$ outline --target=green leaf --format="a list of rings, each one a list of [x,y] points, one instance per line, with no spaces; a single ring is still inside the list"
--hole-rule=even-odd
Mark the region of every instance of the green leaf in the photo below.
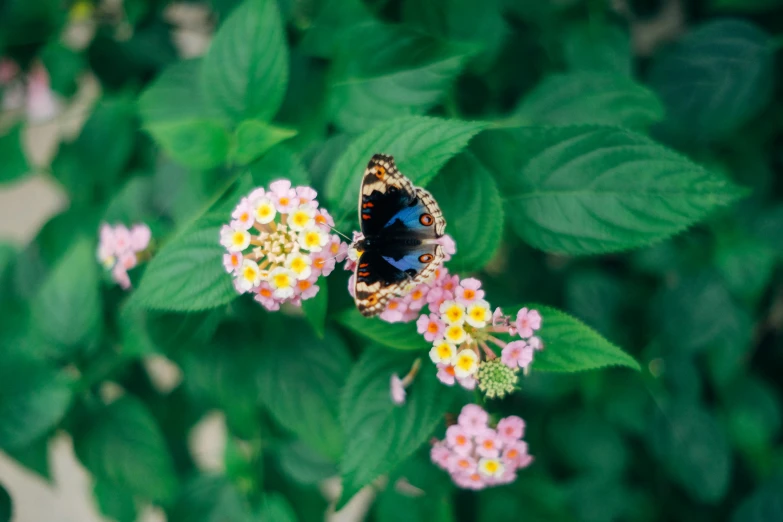
[[[476,2],[472,0],[406,0],[403,4],[403,15],[406,22],[430,35],[447,40],[463,42],[481,50],[481,54],[472,59],[471,68],[479,73],[484,72],[492,66],[510,32],[503,15],[504,2],[497,0],[490,0],[482,2]]]
[[[655,93],[626,76],[612,73],[583,71],[565,74],[553,74],[541,81],[535,89],[524,97],[512,116],[512,121],[525,125],[562,125],[597,124],[618,125],[633,128],[644,128],[662,119],[664,115],[663,108]]]
[[[726,493],[731,475],[732,462],[730,450],[723,431],[710,414],[687,402],[675,401],[670,406],[656,414],[649,432],[649,442],[654,455],[658,458],[663,470],[695,500],[704,503],[715,504],[721,500]]]
[[[0,522],[10,522],[12,515],[13,511],[12,506],[12,500],[6,489],[0,484]]]
[[[629,449],[624,438],[614,427],[595,414],[582,411],[570,411],[554,417],[548,426],[547,439],[551,445],[553,454],[572,469],[577,470],[599,472],[604,475],[620,477],[629,462]],[[583,443],[590,440],[589,444]]]
[[[94,485],[93,492],[101,513],[112,520],[119,522],[135,522],[137,519],[137,511],[133,496],[130,492],[120,487],[105,480],[97,480]]]
[[[394,155],[399,170],[417,186],[425,186],[448,160],[460,152],[475,134],[485,127],[484,123],[413,116],[383,123],[366,132],[355,139],[333,166],[325,185],[326,198],[338,222],[344,224],[349,215],[356,216],[361,177],[372,155],[378,153]]]
[[[76,454],[85,467],[100,480],[105,480],[110,484],[135,496],[161,503],[168,503],[176,493],[178,482],[171,456],[160,429],[153,417],[143,404],[130,396],[125,396],[98,411],[86,422],[77,426],[74,435]]]
[[[783,490],[783,477],[775,476],[767,481],[741,502],[732,515],[731,522],[773,522],[783,518],[783,496],[780,495]]]
[[[757,13],[780,8],[783,4],[780,0],[711,0],[707,3],[712,11],[728,12]]]
[[[299,441],[295,441],[279,448],[276,454],[278,464],[286,476],[303,485],[315,485],[328,478],[336,475],[337,470],[334,462],[324,457]]]
[[[29,470],[34,472],[47,481],[51,481],[51,476],[49,462],[49,448],[48,446],[49,440],[48,433],[26,445],[4,450],[7,454]]]
[[[528,243],[545,251],[578,255],[612,252],[640,247],[673,235],[704,218],[717,207],[729,204],[743,194],[742,190],[721,177],[641,135],[621,128],[598,126],[565,127],[520,129],[509,139],[497,134],[489,135],[480,142],[486,147],[481,160],[497,151],[500,161],[489,158],[488,162],[497,178],[506,203],[506,213],[516,233]],[[512,155],[502,147],[516,147]]]
[[[640,370],[639,364],[629,355],[580,321],[556,309],[538,305],[528,305],[528,307],[540,311],[542,318],[542,327],[538,333],[544,344],[543,350],[536,352],[533,364],[533,370],[544,371],[572,372],[595,369],[610,366],[622,366]],[[516,306],[509,309],[518,309]]]
[[[319,339],[323,339],[325,334],[327,309],[328,303],[328,287],[325,278],[319,280],[319,285],[320,289],[314,297],[302,301],[302,309],[308,321],[311,325],[316,335]]]
[[[454,392],[438,381],[434,371],[421,371],[407,391],[406,404],[399,406],[392,403],[390,395],[390,379],[392,374],[405,375],[409,370],[413,359],[410,355],[369,348],[352,370],[345,387],[341,405],[341,419],[345,435],[346,445],[339,466],[343,482],[343,489],[338,508],[342,506],[362,488],[380,476],[392,471],[426,442],[442,419],[454,398]]]
[[[741,381],[727,389],[724,411],[728,428],[728,433],[737,447],[751,454],[755,451],[762,451],[776,440],[783,425],[783,417],[781,413],[781,403],[776,390],[760,379],[751,377],[747,377]]]
[[[258,514],[258,522],[297,522],[297,518],[290,504],[280,493],[270,492],[264,495],[263,502]]]
[[[773,86],[774,50],[767,34],[751,23],[734,19],[724,19],[711,21],[694,29],[669,49],[657,56],[650,70],[649,83],[659,94],[666,108],[667,118],[663,124],[664,131],[675,139],[686,141],[711,141],[725,137],[760,111],[771,100]]]
[[[219,111],[209,105],[201,91],[200,73],[202,68],[202,59],[179,62],[169,67],[143,92],[138,101],[139,112],[145,128],[172,159],[186,166],[199,169],[209,169],[223,164],[228,156],[230,139],[227,123]]]
[[[230,302],[238,296],[229,274],[223,269],[222,260],[225,250],[220,244],[220,228],[203,219],[195,222],[167,244],[152,258],[137,289],[131,298],[131,302],[149,309],[175,311],[199,311],[221,306]]]
[[[201,475],[195,477],[188,482],[183,489],[168,517],[168,522],[213,522],[217,521],[226,522],[247,522],[252,519],[247,505],[239,491],[224,477],[220,476]]]
[[[439,205],[447,222],[446,232],[456,241],[457,252],[448,263],[450,270],[457,272],[471,272],[483,268],[492,258],[499,248],[503,230],[504,217],[501,196],[491,174],[472,153],[466,152],[452,159],[432,182],[429,188]]]
[[[376,318],[368,318],[361,315],[357,309],[353,308],[338,314],[335,318],[339,324],[358,335],[380,344],[386,347],[398,350],[413,351],[429,349],[430,345],[417,332],[415,323],[389,323]]]
[[[247,0],[235,9],[218,30],[204,59],[201,78],[206,98],[227,117],[236,123],[250,118],[268,122],[281,106],[288,80],[288,53],[283,26],[276,0]]]
[[[3,158],[0,164],[0,183],[10,182],[19,179],[29,172],[29,167],[23,147],[22,134],[22,124],[17,124],[6,133],[0,135],[0,158]]]
[[[115,195],[109,203],[103,216],[103,220],[112,224],[117,223],[124,223],[129,225],[136,222],[150,220],[157,218],[153,205],[154,199],[154,192],[153,180],[148,177],[137,176],[130,179],[125,184]]]
[[[570,71],[591,71],[607,73],[614,73],[630,77],[632,73],[633,53],[629,34],[627,30],[619,26],[602,23],[595,23],[595,19],[588,22],[575,25],[565,33],[563,45],[564,57]]]
[[[259,120],[244,120],[237,128],[235,135],[236,141],[232,156],[235,163],[239,165],[246,165],[259,157],[279,143],[295,136],[297,131],[274,126]]]
[[[329,112],[337,126],[346,132],[357,133],[372,128],[379,122],[397,117],[424,113],[444,96],[466,61],[467,53],[465,48],[444,42],[395,26],[378,24],[363,27],[348,34],[344,52],[337,59],[337,68],[328,92]]]
[[[260,159],[247,167],[247,169],[251,174],[253,186],[268,186],[272,181],[283,178],[290,180],[294,186],[299,185],[310,185],[311,182],[309,173],[302,164],[301,158],[292,151],[289,147],[284,144],[280,144],[273,148]]]
[[[4,450],[22,450],[30,445],[60,422],[70,405],[72,397],[71,382],[63,373],[59,372],[40,361],[34,360],[28,355],[10,352],[5,352],[0,371],[0,448]]]
[[[323,455],[335,459],[341,454],[343,443],[343,434],[338,421],[338,406],[340,394],[351,366],[351,358],[346,346],[336,332],[328,330],[324,340],[318,341],[301,323],[276,319],[274,325],[267,325],[267,334],[274,344],[266,347],[260,359],[256,381],[259,388],[259,397],[275,419],[286,428],[296,434],[303,442]]]
[[[53,344],[62,355],[67,355],[80,348],[90,348],[99,340],[102,328],[101,303],[101,296],[99,291],[98,264],[95,258],[94,242],[82,238],[71,247],[46,278],[32,303],[32,311],[33,323],[46,341]]]
[[[78,88],[78,81],[82,72],[85,67],[85,60],[82,54],[69,48],[62,43],[56,40],[52,40],[41,50],[40,57],[42,63],[49,75],[52,90],[67,97],[73,96],[76,92]]]

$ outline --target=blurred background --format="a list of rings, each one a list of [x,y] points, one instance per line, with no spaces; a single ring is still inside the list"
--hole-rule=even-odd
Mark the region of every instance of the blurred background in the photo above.
[[[783,269],[783,99],[780,81],[783,39],[783,0],[278,0],[291,52],[289,89],[278,119],[300,131],[291,143],[319,188],[338,151],[366,127],[356,105],[324,94],[348,71],[403,82],[430,76],[434,95],[394,108],[376,101],[381,117],[419,113],[522,125],[609,124],[647,130],[657,140],[747,188],[746,198],[678,236],[628,253],[583,257],[544,254],[505,232],[493,260],[479,270],[489,294],[509,302],[538,302],[565,309],[632,354],[644,368],[639,374],[617,368],[572,375],[533,373],[503,409],[524,416],[535,464],[513,485],[476,494],[448,489],[449,505],[433,514],[413,489],[367,489],[340,514],[327,514],[338,493],[334,463],[302,447],[288,432],[262,462],[267,486],[287,497],[298,520],[457,521],[683,521],[783,522]],[[166,234],[208,201],[219,181],[213,170],[187,168],[167,154],[143,127],[137,98],[170,64],[204,55],[217,28],[240,2],[233,0],[179,2],[148,0],[0,0],[0,351],[28,350],[24,305],[78,235],[93,238],[110,205],[151,198],[156,201],[155,232]],[[207,375],[213,355],[182,355],[205,314],[191,320],[165,318],[177,336],[137,353],[129,365],[104,371],[88,351],[68,360],[45,353],[64,373],[91,368],[99,377],[92,384],[97,400],[108,403],[129,393],[150,411],[174,457],[178,478],[198,472],[202,478],[160,498],[161,481],[144,489],[144,470],[134,482],[95,455],[128,450],[78,430],[92,404],[82,404],[23,443],[0,447],[0,522],[244,520],[233,508],[237,491],[251,498],[259,487],[252,452],[236,423],[242,393],[220,389],[233,375]],[[386,60],[384,37],[360,53],[338,43],[372,19],[416,35],[405,55]],[[58,400],[40,385],[39,401],[15,402],[21,386],[0,384],[0,411],[7,419],[34,418],[41,404]],[[104,290],[104,329],[116,334],[121,290]],[[627,90],[602,96],[606,76],[629,82]],[[0,441],[22,440],[21,430],[0,421]],[[154,191],[129,194],[126,181],[146,179]],[[430,470],[409,473],[432,482],[445,480]],[[426,465],[426,453],[407,463],[407,470]],[[289,513],[254,520],[293,520]],[[229,485],[198,480],[227,476]],[[158,342],[120,336],[130,343]],[[14,377],[0,370],[0,382]]]

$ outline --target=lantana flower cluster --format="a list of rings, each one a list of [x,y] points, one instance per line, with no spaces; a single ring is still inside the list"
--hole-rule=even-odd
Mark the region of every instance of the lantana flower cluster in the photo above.
[[[106,270],[110,271],[114,281],[126,290],[132,286],[127,272],[150,257],[149,247],[151,238],[151,232],[148,226],[144,224],[135,224],[129,229],[124,225],[119,224],[112,226],[104,222],[100,227],[99,238],[99,245],[97,251],[97,258]]]
[[[434,443],[431,450],[431,459],[439,467],[449,472],[454,483],[459,487],[469,489],[478,490],[493,486],[511,483],[516,479],[517,471],[530,465],[534,458],[528,453],[527,443],[522,440],[526,423],[518,416],[510,416],[500,419],[495,428],[489,426],[489,415],[483,408],[474,404],[468,404],[461,409],[457,423],[447,428],[445,439]]]
[[[306,186],[293,187],[289,180],[282,179],[271,183],[268,188],[256,188],[247,197],[243,197],[232,212],[232,221],[220,229],[220,243],[228,250],[224,257],[224,267],[234,278],[234,285],[238,293],[253,293],[255,299],[268,310],[276,311],[285,301],[298,306],[304,300],[314,297],[320,291],[316,281],[322,275],[327,276],[334,270],[335,263],[345,258],[348,246],[335,234],[330,234],[334,221],[327,211],[319,207],[316,190]]]

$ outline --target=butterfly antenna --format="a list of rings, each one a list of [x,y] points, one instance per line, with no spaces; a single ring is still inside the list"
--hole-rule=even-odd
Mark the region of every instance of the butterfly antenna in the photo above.
[[[353,242],[353,239],[330,225],[327,224],[329,223],[325,223],[332,231],[338,234],[344,238],[350,243]]]

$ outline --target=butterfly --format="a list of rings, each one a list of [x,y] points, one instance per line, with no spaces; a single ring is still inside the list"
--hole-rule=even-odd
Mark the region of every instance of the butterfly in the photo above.
[[[443,237],[446,225],[441,211],[431,194],[422,188],[414,187],[411,181],[399,172],[391,155],[375,154],[369,162],[361,180],[359,203],[359,215],[362,237],[352,244],[359,255],[355,271],[355,301],[358,309],[365,316],[373,316],[382,312],[389,299],[409,293],[416,285],[431,279],[444,259],[444,250],[438,240]]]

